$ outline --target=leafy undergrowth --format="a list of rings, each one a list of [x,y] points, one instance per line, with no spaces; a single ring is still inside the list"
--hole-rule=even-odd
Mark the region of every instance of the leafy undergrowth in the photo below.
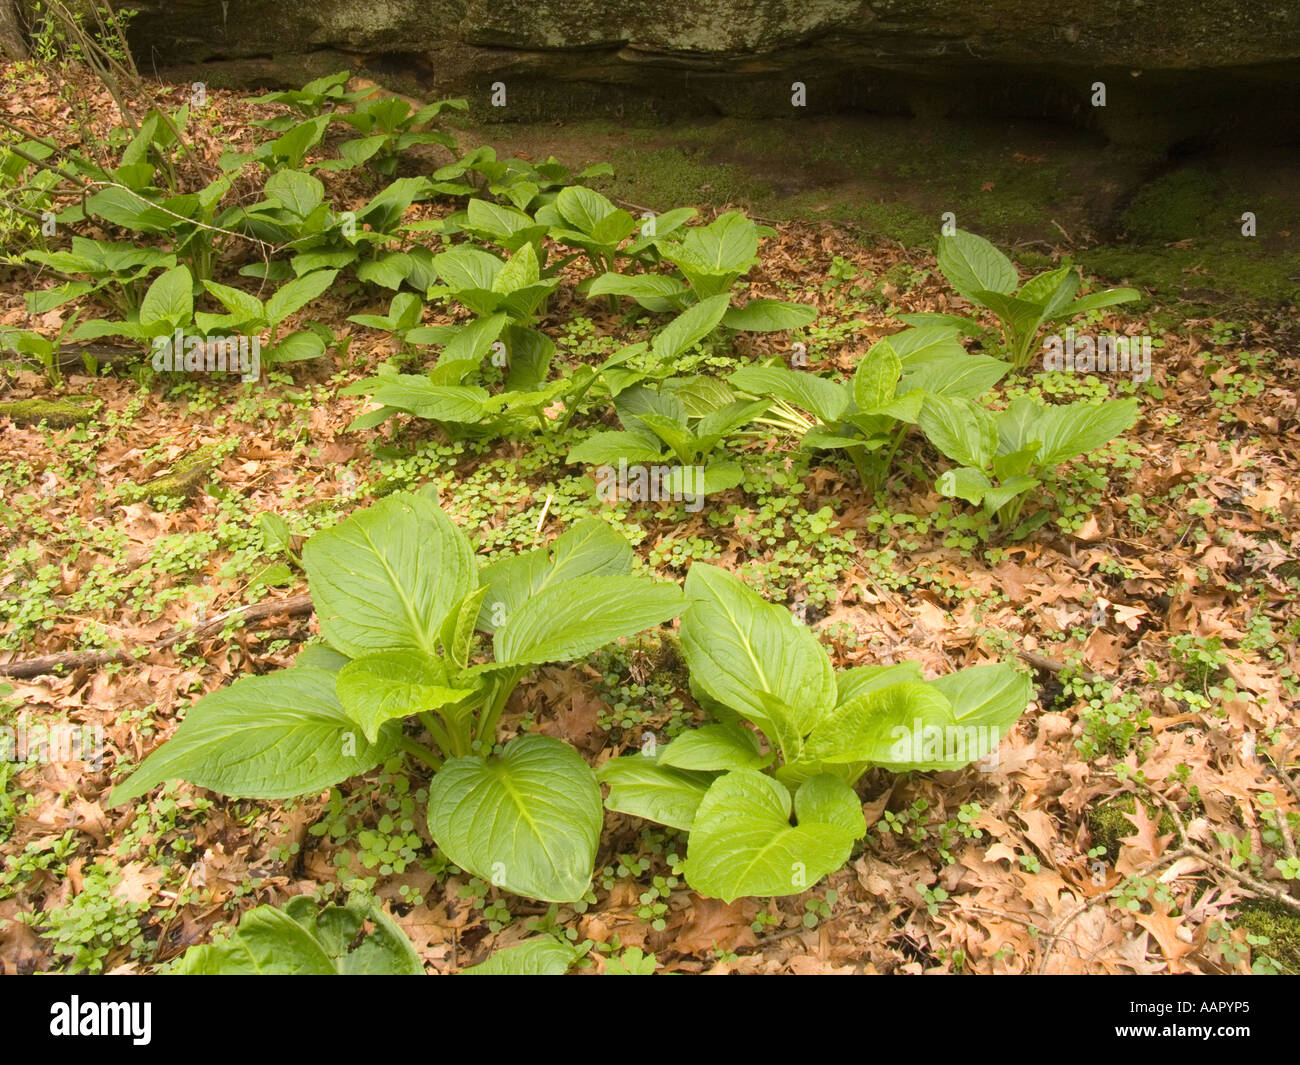
[[[249,384],[171,381],[142,368],[95,376],[71,371],[55,390],[32,369],[4,369],[5,399],[81,397],[94,416],[65,428],[0,420],[5,562],[0,578],[0,647],[7,662],[60,652],[140,647],[249,603],[302,594],[301,540],[378,497],[429,484],[482,554],[541,545],[585,515],[613,523],[661,578],[680,580],[694,560],[724,566],[811,626],[839,668],[919,659],[929,676],[1020,654],[1036,669],[1036,697],[989,767],[896,776],[872,769],[859,785],[869,828],[847,865],[798,897],[725,903],[693,894],[680,877],[686,834],[607,814],[591,893],[582,904],[549,906],[512,896],[449,866],[430,843],[422,814],[428,776],[397,761],[319,796],[284,802],[235,801],[179,783],[125,808],[108,808],[108,791],[173,729],[192,697],[287,665],[318,628],[307,614],[284,615],[116,661],[0,687],[3,724],[70,723],[104,728],[104,764],[0,761],[0,960],[7,971],[153,972],[232,927],[247,909],[305,893],[335,903],[357,893],[381,899],[430,971],[455,972],[539,930],[587,948],[581,967],[598,972],[1297,972],[1295,910],[1265,895],[1296,897],[1298,592],[1296,350],[1274,321],[1185,319],[1176,305],[1106,314],[1106,327],[1140,333],[1154,317],[1176,323],[1155,337],[1150,382],[1032,371],[1005,388],[1060,399],[1138,395],[1139,422],[1100,457],[1064,466],[1043,485],[1055,517],[1022,540],[1008,541],[977,510],[932,489],[944,459],[913,433],[880,492],[869,494],[848,462],[812,461],[788,437],[764,430],[739,446],[743,480],[692,510],[680,503],[602,503],[584,469],[564,462],[579,432],[452,443],[418,419],[349,432],[367,402],[339,394],[397,352],[390,334],[348,322],[349,315],[387,313],[388,297],[334,287],[312,306],[346,348]],[[819,318],[799,335],[811,369],[849,371],[902,314],[959,310],[927,248],[865,247],[831,224],[780,223],[748,278],[749,294],[815,305]],[[537,732],[571,742],[594,764],[669,739],[701,718],[672,638],[642,636],[569,667],[545,666],[522,683],[505,708],[501,734]],[[575,293],[576,265],[534,326],[554,338],[567,365],[594,364],[651,334],[644,319]],[[110,99],[91,82],[59,87],[31,73],[14,93],[14,120],[40,120],[48,137],[103,138],[117,118]],[[274,112],[213,92],[191,140],[209,163],[230,143],[252,144],[249,120]],[[690,353],[679,372],[725,371],[791,348],[790,334],[746,334]],[[57,334],[68,309],[29,319],[26,273],[13,270],[0,286],[0,324]],[[376,191],[355,171],[330,177],[332,194],[362,204]],[[417,204],[407,220],[435,217],[444,209]],[[728,205],[696,203],[707,220]],[[452,323],[430,310],[423,325]]]

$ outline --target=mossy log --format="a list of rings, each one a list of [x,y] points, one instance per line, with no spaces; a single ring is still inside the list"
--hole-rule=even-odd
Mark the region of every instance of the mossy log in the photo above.
[[[9,417],[16,425],[29,426],[44,422],[53,428],[68,428],[88,422],[94,415],[93,407],[88,401],[72,399],[56,399],[33,398],[24,400],[0,402],[0,417]]]

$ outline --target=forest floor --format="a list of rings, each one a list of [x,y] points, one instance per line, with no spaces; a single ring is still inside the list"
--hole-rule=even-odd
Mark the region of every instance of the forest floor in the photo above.
[[[1101,453],[1060,469],[1044,490],[1056,517],[1020,542],[999,542],[977,513],[933,491],[942,460],[919,435],[909,439],[898,474],[873,498],[846,464],[816,463],[779,435],[747,441],[744,482],[693,514],[674,504],[600,503],[584,470],[563,463],[573,437],[450,443],[416,420],[349,433],[367,402],[338,393],[396,353],[390,335],[346,322],[349,314],[385,312],[388,299],[336,285],[310,313],[348,341],[345,352],[275,370],[260,384],[166,381],[144,367],[69,371],[53,386],[41,370],[9,362],[0,371],[0,400],[89,396],[93,416],[67,428],[1,418],[0,668],[43,654],[143,647],[241,606],[305,593],[303,573],[262,537],[261,515],[278,514],[300,540],[385,493],[430,484],[483,554],[545,543],[579,516],[597,514],[618,527],[660,577],[678,580],[697,558],[734,569],[771,601],[797,605],[840,667],[919,658],[929,676],[1000,658],[1034,669],[1036,697],[988,769],[895,776],[873,769],[860,786],[870,828],[847,866],[800,897],[727,903],[695,896],[673,872],[681,835],[609,813],[591,903],[548,907],[508,895],[445,864],[415,811],[426,777],[396,762],[323,794],[287,802],[233,800],[178,783],[123,809],[107,806],[109,788],[169,734],[193,697],[287,664],[317,630],[310,614],[276,615],[117,661],[0,685],[0,725],[67,722],[104,728],[104,764],[0,762],[0,971],[155,972],[257,904],[364,889],[383,899],[432,972],[454,972],[542,927],[590,944],[595,972],[652,954],[661,972],[1300,972],[1295,818],[1300,811],[1300,445],[1300,342],[1294,298],[1187,294],[1124,273],[1146,299],[1105,313],[1104,328],[1153,338],[1150,381],[1032,371],[1009,388],[1065,399],[1137,394],[1139,423]],[[845,371],[905,313],[957,308],[915,220],[944,209],[938,194],[888,240],[889,217],[836,218],[837,208],[776,219],[748,292],[815,305],[819,316],[803,335],[812,369]],[[670,653],[641,639],[577,665],[541,667],[511,697],[502,733],[537,731],[570,741],[594,764],[639,747],[645,731],[667,739],[701,716]],[[5,118],[61,143],[107,145],[119,113],[97,82],[3,69]],[[743,162],[689,161],[717,184],[678,175],[671,199],[653,200],[672,162],[625,139],[606,193],[657,210],[692,204],[707,218],[731,205],[769,213],[728,184]],[[647,318],[578,295],[576,265],[540,320],[566,365],[596,361],[649,333]],[[209,166],[226,146],[254,143],[250,120],[276,111],[215,91],[186,134]],[[54,280],[0,265],[0,325],[56,334],[69,306],[31,320],[23,297]],[[760,334],[697,358],[701,369],[786,351],[787,334]],[[1039,269],[1072,250],[1048,231],[1011,249],[1024,269]],[[336,202],[363,203],[375,191],[358,172],[322,176]],[[525,137],[521,130],[461,126],[461,144]],[[149,481],[201,457],[179,493]],[[1043,153],[1027,142],[1015,166],[1032,170]],[[159,96],[178,107],[189,90],[161,87]],[[788,202],[820,192],[775,188]],[[420,203],[407,220],[446,210]],[[430,306],[425,325],[452,321]]]

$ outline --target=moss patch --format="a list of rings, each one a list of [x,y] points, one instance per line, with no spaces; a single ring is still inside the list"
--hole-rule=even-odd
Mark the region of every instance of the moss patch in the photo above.
[[[209,473],[229,449],[228,445],[205,445],[176,461],[170,470],[138,486],[130,486],[123,491],[123,499],[128,502],[150,499],[188,500],[207,480]]]
[[[54,428],[67,428],[88,422],[94,415],[93,404],[87,405],[71,399],[53,400],[35,398],[0,403],[0,417],[8,417],[19,425],[34,425],[44,422]]]
[[[1258,936],[1267,937],[1269,945],[1255,948],[1255,952],[1269,955],[1290,975],[1300,975],[1300,915],[1287,907],[1272,900],[1247,900],[1238,905],[1239,915],[1234,924]]]
[[[1136,830],[1129,818],[1135,811],[1135,796],[1128,794],[1102,803],[1093,808],[1088,815],[1088,823],[1093,845],[1105,847],[1107,859],[1112,862],[1119,856],[1120,840],[1133,835]],[[1177,827],[1166,810],[1161,815],[1158,827],[1159,834],[1177,833]],[[1157,806],[1143,802],[1148,817],[1156,817]]]

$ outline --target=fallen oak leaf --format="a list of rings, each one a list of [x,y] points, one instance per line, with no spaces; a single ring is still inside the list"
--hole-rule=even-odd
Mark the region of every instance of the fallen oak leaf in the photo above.
[[[741,947],[757,946],[757,939],[751,926],[756,905],[752,900],[738,899],[729,905],[717,899],[698,896],[687,911],[687,919],[671,944],[671,949],[683,954],[704,954],[710,951],[728,952]]]

